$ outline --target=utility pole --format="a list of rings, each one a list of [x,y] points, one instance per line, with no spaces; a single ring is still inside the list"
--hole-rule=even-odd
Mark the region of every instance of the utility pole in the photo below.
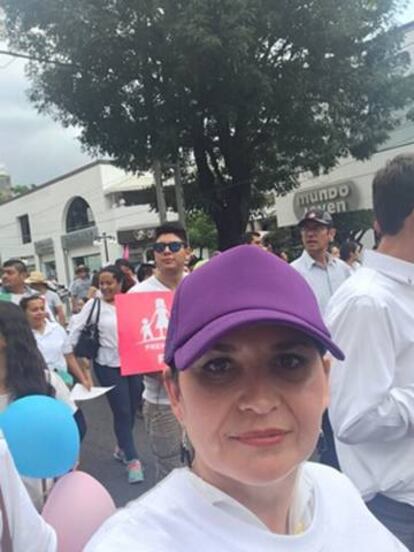
[[[178,214],[180,223],[186,228],[186,222],[185,205],[181,173],[179,162],[178,160],[174,165],[175,194]]]
[[[110,235],[105,232],[102,232],[102,234],[95,237],[94,241],[94,245],[99,245],[102,243],[104,244],[105,262],[109,264],[109,255],[108,242],[112,243],[116,243],[116,239],[114,236]]]
[[[162,181],[161,163],[159,159],[155,159],[153,164],[156,194],[158,213],[159,211],[160,224],[164,224],[167,220],[167,212]]]

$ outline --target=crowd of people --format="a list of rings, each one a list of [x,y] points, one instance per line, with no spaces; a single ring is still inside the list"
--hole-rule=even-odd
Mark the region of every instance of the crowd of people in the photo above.
[[[321,209],[309,209],[298,223],[304,252],[290,264],[285,252],[274,253],[258,231],[248,233],[244,244],[187,267],[191,251],[185,230],[175,222],[158,227],[152,247],[154,264],[141,264],[137,274],[128,260],[120,259],[90,277],[86,267],[79,266],[70,289],[72,313],[69,325],[41,272],[28,275],[24,262],[14,259],[4,262],[0,308],[0,412],[11,402],[30,394],[45,394],[69,402],[68,389],[76,380],[90,390],[94,376],[101,386],[112,388],[106,395],[111,410],[115,438],[114,459],[125,464],[128,481],[134,485],[146,477],[133,431],[141,400],[145,428],[155,463],[157,486],[110,518],[92,538],[85,550],[100,552],[116,550],[179,551],[196,546],[205,551],[327,550],[340,551],[373,549],[385,552],[414,550],[414,469],[411,461],[414,451],[414,329],[414,156],[398,156],[376,174],[373,184],[375,230],[380,239],[376,249],[360,252],[361,246],[349,240],[334,248],[336,233],[331,215]],[[121,374],[115,295],[172,290],[174,297],[165,346],[166,371],[142,376]],[[91,364],[74,353],[81,333],[91,318],[98,325],[99,349]],[[71,406],[82,437],[87,425],[81,411],[72,401]],[[33,482],[24,481],[36,505]],[[51,541],[42,522],[40,533]]]

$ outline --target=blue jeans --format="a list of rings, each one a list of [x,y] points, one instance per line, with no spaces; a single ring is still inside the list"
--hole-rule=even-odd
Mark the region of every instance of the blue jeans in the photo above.
[[[410,552],[414,552],[414,507],[406,503],[398,502],[378,493],[372,500],[367,503],[367,506],[379,521],[384,525],[407,547]]]
[[[137,408],[139,400],[140,386],[140,380],[139,376],[122,376],[119,368],[105,366],[94,362],[94,368],[96,376],[101,386],[107,387],[112,386],[116,386],[106,394],[113,416],[114,431],[116,436],[118,447],[123,450],[127,461],[138,458],[133,436],[133,430]]]

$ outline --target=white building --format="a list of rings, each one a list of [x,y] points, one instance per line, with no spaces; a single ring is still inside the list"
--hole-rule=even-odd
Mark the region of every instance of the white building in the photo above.
[[[120,258],[127,247],[131,261],[145,260],[146,249],[153,239],[153,229],[160,224],[158,214],[150,209],[151,188],[153,184],[153,178],[149,173],[139,177],[128,174],[105,161],[96,161],[39,186],[25,194],[0,204],[0,257],[3,262],[10,258],[23,258],[30,269],[42,270],[48,277],[57,277],[58,281],[67,285],[73,277],[75,267],[79,264],[85,264],[92,270]],[[176,213],[168,213],[169,220],[177,220]]]
[[[351,158],[342,160],[335,169],[328,174],[315,177],[308,174],[302,175],[300,187],[285,196],[276,198],[276,207],[278,226],[295,226],[305,212],[312,207],[319,207],[333,214],[372,208],[372,181],[376,171],[385,166],[386,162],[398,155],[406,153],[414,154],[414,122],[406,119],[400,127],[391,133],[389,140],[378,148],[377,152],[370,160],[362,162]],[[412,66],[414,67],[414,21],[404,26],[406,36],[404,49],[410,53]]]

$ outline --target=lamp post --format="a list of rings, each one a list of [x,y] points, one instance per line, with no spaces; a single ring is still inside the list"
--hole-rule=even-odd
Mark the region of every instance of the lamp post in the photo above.
[[[110,262],[109,261],[109,257],[108,242],[111,243],[117,243],[117,242],[116,238],[112,235],[105,233],[107,232],[102,232],[102,234],[95,237],[94,241],[93,242],[94,245],[98,246],[102,243],[104,244],[105,260],[106,263]]]

